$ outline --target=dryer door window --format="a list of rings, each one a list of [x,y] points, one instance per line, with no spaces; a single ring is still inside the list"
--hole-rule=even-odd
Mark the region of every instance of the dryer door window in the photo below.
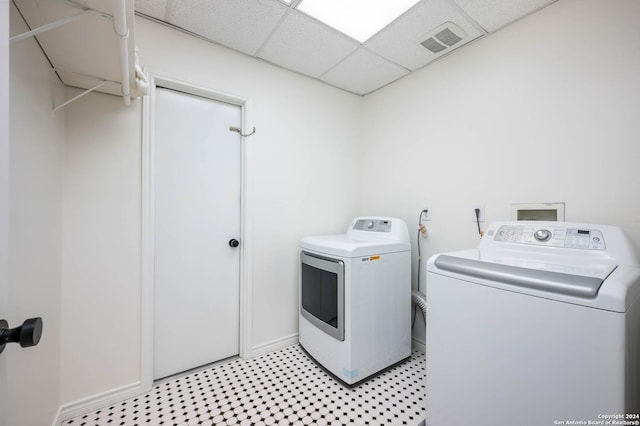
[[[301,252],[301,267],[300,278],[301,304],[300,309],[301,315],[317,327],[338,340],[344,341],[344,264],[341,260],[322,257],[305,252]]]

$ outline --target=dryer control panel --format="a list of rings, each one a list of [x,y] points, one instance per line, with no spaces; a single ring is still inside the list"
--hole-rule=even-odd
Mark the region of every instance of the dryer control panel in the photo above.
[[[491,231],[494,241],[501,242],[558,247],[567,248],[593,250],[605,250],[606,247],[603,235],[600,230],[588,228],[578,228],[558,226],[528,224],[526,225],[502,225],[495,231]]]
[[[359,219],[354,222],[353,228],[354,230],[374,232],[391,232],[391,221],[387,219]]]
[[[368,217],[357,217],[353,219],[346,235],[350,239],[360,241],[397,241],[407,243],[410,241],[407,227],[405,222],[398,218],[378,216],[370,216]]]

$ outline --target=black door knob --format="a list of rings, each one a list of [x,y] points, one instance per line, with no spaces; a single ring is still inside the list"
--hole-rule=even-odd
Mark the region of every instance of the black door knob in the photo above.
[[[8,343],[19,343],[21,347],[29,347],[37,345],[41,339],[43,328],[43,322],[41,317],[26,319],[21,326],[11,329],[8,328],[8,323],[4,320],[0,320],[0,354],[4,349],[5,345]]]
[[[230,247],[234,248],[238,247],[240,243],[239,242],[237,239],[231,239],[228,244],[229,244]]]

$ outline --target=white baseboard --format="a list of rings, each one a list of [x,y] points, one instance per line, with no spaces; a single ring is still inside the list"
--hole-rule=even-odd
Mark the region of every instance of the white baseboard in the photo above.
[[[54,423],[54,426],[58,425],[63,421],[92,412],[101,408],[107,407],[130,398],[141,394],[141,384],[138,382],[118,388],[75,401],[64,405],[59,409],[57,418]]]
[[[426,352],[426,343],[414,337],[412,339],[412,349],[417,350],[422,352]]]
[[[294,345],[298,343],[298,332],[291,335],[281,338],[262,344],[255,346],[251,349],[250,358],[254,358],[290,346]]]

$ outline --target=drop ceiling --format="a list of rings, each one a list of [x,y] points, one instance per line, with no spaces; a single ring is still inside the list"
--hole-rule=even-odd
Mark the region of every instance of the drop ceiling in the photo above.
[[[136,13],[213,42],[298,73],[306,75],[355,94],[365,95],[389,84],[471,42],[496,31],[551,4],[554,0],[422,0],[362,44],[296,9],[296,5],[305,0],[295,0],[289,5],[279,0],[135,0],[134,4]],[[449,47],[438,39],[445,49],[435,53],[423,46],[423,42],[443,28],[451,28],[462,40]]]

